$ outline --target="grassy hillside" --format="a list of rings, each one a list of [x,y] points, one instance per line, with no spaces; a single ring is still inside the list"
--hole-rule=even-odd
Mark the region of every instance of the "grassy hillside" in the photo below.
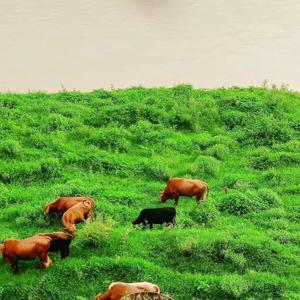
[[[151,281],[160,285],[162,292],[178,299],[300,299],[300,247],[299,163],[300,159],[300,94],[282,90],[259,88],[238,88],[207,90],[197,90],[185,84],[172,88],[145,89],[140,87],[113,91],[98,90],[88,93],[75,92],[11,94],[0,94],[0,203],[0,241],[10,237],[23,238],[38,232],[56,231],[62,229],[58,219],[43,216],[43,206],[60,196],[90,195],[96,200],[96,219],[94,223],[78,225],[78,235],[72,244],[70,257],[61,262],[57,254],[51,254],[54,264],[44,272],[38,271],[38,262],[22,262],[18,275],[12,275],[9,266],[0,261],[0,299],[90,299],[108,286],[111,281]],[[171,201],[161,204],[158,197],[168,178],[175,176],[198,178],[208,182],[210,189],[208,200],[197,206],[194,199],[180,198],[177,213],[177,228],[157,227],[151,231],[134,229],[131,224],[142,208],[173,206]],[[226,186],[229,193],[223,193]]]

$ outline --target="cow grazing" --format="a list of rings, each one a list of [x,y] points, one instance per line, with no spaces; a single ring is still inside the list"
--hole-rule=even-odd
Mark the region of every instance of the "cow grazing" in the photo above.
[[[208,188],[208,184],[202,181],[198,180],[191,179],[175,178],[171,178],[168,182],[166,187],[160,194],[160,202],[164,202],[169,199],[174,199],[176,207],[178,203],[179,196],[184,196],[191,197],[195,196],[197,204],[198,204],[205,199],[208,195],[209,190]]]
[[[5,263],[10,263],[12,267],[13,271],[17,271],[18,263],[19,260],[34,260],[37,256],[40,260],[41,265],[41,269],[49,267],[52,261],[48,255],[49,250],[51,242],[51,238],[47,236],[39,236],[37,235],[35,236],[20,240],[14,239],[8,239],[4,241],[2,247],[0,247],[2,254],[3,259]]]
[[[64,213],[62,217],[62,224],[67,231],[71,234],[74,235],[76,230],[76,228],[75,224],[77,223],[85,220],[91,215],[93,207],[93,202],[90,200],[85,200],[85,201],[77,203],[77,204],[73,206]]]
[[[62,260],[63,259],[66,258],[69,254],[70,250],[69,249],[70,244],[73,238],[73,236],[71,234],[63,232],[54,232],[50,233],[46,233],[38,234],[40,236],[47,236],[51,238],[51,243],[48,251],[51,252],[60,252],[60,256]]]
[[[157,285],[147,282],[128,283],[120,282],[115,282],[110,285],[108,289],[102,294],[97,295],[94,300],[120,300],[122,297],[133,294],[145,292],[149,292],[160,293],[160,289]]]
[[[44,214],[47,215],[50,213],[54,213],[58,215],[61,215],[69,209],[75,205],[84,201],[87,200],[91,201],[94,208],[94,200],[91,198],[84,196],[81,197],[60,197],[53,202],[46,205],[44,209]]]
[[[133,223],[133,225],[142,224],[146,227],[148,223],[151,229],[152,227],[153,229],[153,224],[156,224],[171,223],[175,226],[175,221],[176,211],[174,207],[166,207],[162,208],[153,208],[143,209],[140,213],[138,217]]]

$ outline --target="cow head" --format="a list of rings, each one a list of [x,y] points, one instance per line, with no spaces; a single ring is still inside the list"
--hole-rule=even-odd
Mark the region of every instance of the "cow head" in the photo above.
[[[166,198],[164,191],[161,191],[160,194],[160,202],[163,203],[167,200],[167,196]]]
[[[153,284],[153,287],[156,293],[160,293],[160,287],[155,284]]]
[[[93,205],[92,201],[90,200],[84,200],[83,203],[84,207],[87,208],[91,209]]]

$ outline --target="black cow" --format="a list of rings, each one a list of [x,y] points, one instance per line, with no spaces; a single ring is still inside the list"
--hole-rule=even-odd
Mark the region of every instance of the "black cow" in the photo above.
[[[150,228],[153,228],[153,224],[157,224],[170,223],[174,225],[175,225],[175,221],[176,211],[174,207],[166,207],[162,208],[151,208],[143,209],[140,213],[138,218],[132,223],[133,225],[142,224],[146,227],[148,223]]]
[[[39,234],[37,235],[44,236],[49,236],[52,240],[48,251],[51,252],[60,252],[61,259],[62,259],[66,258],[69,254],[70,250],[69,251],[69,246],[73,238],[73,236],[71,234],[63,232],[53,232],[51,233],[47,233]]]

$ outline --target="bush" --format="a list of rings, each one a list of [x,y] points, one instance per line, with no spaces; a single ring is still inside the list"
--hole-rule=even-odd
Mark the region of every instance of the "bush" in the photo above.
[[[224,261],[228,263],[241,273],[243,273],[247,264],[247,260],[242,253],[237,253],[231,249],[228,249],[223,251],[224,259]]]
[[[139,174],[145,175],[153,179],[160,181],[166,181],[171,177],[170,175],[170,171],[166,164],[162,162],[157,159],[153,159],[151,160],[146,160],[142,161],[139,165],[136,166],[136,171],[134,172],[138,175]]]
[[[7,196],[9,192],[9,191],[5,184],[1,182],[0,183],[0,201],[2,201],[2,203],[3,203]]]
[[[20,155],[21,151],[21,147],[19,143],[17,141],[10,139],[8,139],[0,142],[0,157],[3,158],[16,158]]]
[[[258,192],[258,196],[261,200],[265,207],[269,208],[272,207],[280,207],[282,204],[282,202],[280,198],[277,193],[269,189],[263,188],[265,189],[260,189]]]
[[[211,200],[205,200],[198,205],[197,208],[192,210],[190,214],[193,220],[199,224],[206,226],[210,226],[217,220],[219,216],[219,212],[214,204]]]
[[[220,164],[218,160],[212,157],[208,156],[199,155],[196,159],[194,163],[193,164],[194,169],[195,167],[195,171],[193,173],[197,174],[199,177],[200,178],[212,177],[216,177],[219,172],[220,166]]]
[[[46,117],[43,117],[41,121],[43,125],[42,126],[41,128],[44,133],[48,133],[59,130],[64,130],[69,129],[73,127],[71,123],[73,123],[71,121],[59,114],[55,114],[53,113]]]
[[[78,179],[68,180],[64,185],[58,187],[57,190],[57,194],[59,195],[68,197],[77,196],[87,195],[88,193],[86,189],[86,185],[84,184],[82,180]]]
[[[95,247],[98,249],[104,249],[107,244],[110,237],[112,231],[116,223],[116,222],[111,219],[105,222],[97,220],[91,223],[86,223],[80,231],[79,230],[78,237],[79,243],[83,245],[82,246],[86,248]]]
[[[206,152],[207,154],[216,158],[220,160],[225,160],[229,154],[229,149],[226,145],[220,144],[216,144],[212,146],[208,148],[207,148]]]
[[[167,135],[168,132],[160,125],[153,124],[148,121],[147,121],[142,120],[137,122],[137,123],[130,127],[130,131],[132,132],[132,139],[135,144],[138,145],[141,143],[146,145],[158,143],[162,141]]]
[[[220,284],[220,288],[224,293],[225,298],[230,297],[228,298],[239,299],[244,298],[247,293],[249,289],[249,285],[247,281],[239,276],[237,275],[227,275],[221,280]]]
[[[230,110],[228,110],[222,113],[222,118],[225,124],[229,130],[231,130],[239,126],[243,127],[246,126],[246,125],[249,120],[249,116],[245,113],[238,111]]]
[[[190,236],[182,242],[181,243],[179,247],[182,254],[187,257],[196,257],[198,256],[201,249],[198,244],[197,240],[194,239]]]
[[[48,140],[45,136],[40,133],[36,133],[27,138],[27,143],[30,144],[28,145],[37,149],[42,149],[46,147],[47,145]]]
[[[220,205],[220,209],[221,211],[225,211],[231,214],[236,215],[242,215],[262,209],[262,204],[256,194],[252,192],[246,192],[232,191],[224,196]]]
[[[49,158],[47,159],[46,159],[41,162],[39,178],[45,180],[47,180],[59,177],[62,173],[62,169],[59,160],[54,158]]]
[[[256,145],[267,146],[274,145],[272,144],[289,141],[290,137],[290,133],[286,124],[281,124],[276,120],[272,118],[268,117],[259,118],[249,126],[251,124],[248,124],[247,129],[247,134],[245,142]]]
[[[130,145],[129,138],[129,132],[126,130],[120,127],[114,126],[110,126],[108,127],[103,127],[98,129],[93,133],[91,135],[89,139],[89,142],[98,147],[101,149],[106,149],[115,151],[126,152],[128,149]]]
[[[189,112],[179,112],[173,111],[175,112],[170,112],[169,117],[169,122],[173,129],[178,130],[184,130],[193,131],[196,129],[196,125]]]
[[[252,156],[250,160],[250,164],[253,168],[261,170],[265,170],[272,167],[283,166],[290,165],[299,164],[300,160],[300,156],[298,153],[278,152],[272,152],[268,149],[263,147],[262,148],[258,148],[253,154],[252,152]]]

